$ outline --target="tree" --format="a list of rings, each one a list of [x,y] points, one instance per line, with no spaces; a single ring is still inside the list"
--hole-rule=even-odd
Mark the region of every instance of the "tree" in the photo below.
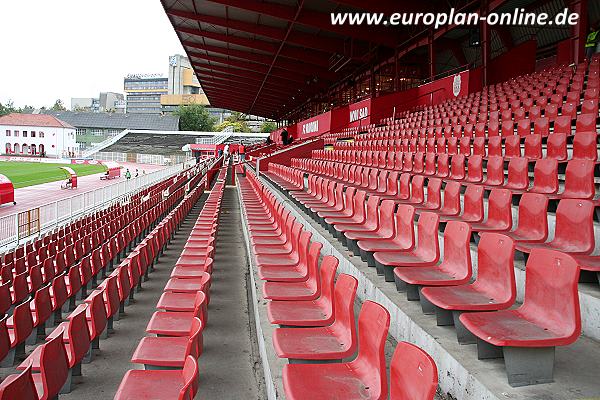
[[[201,131],[210,132],[215,130],[215,126],[216,118],[210,115],[205,106],[194,104],[188,105],[181,105],[178,110],[175,111],[175,115],[179,116],[179,129],[185,131]]]
[[[250,130],[246,120],[246,115],[242,113],[237,112],[233,112],[229,117],[225,118],[224,122],[216,126],[216,131],[222,131],[230,126],[233,130],[233,132],[249,132]]]
[[[54,104],[51,108],[52,111],[66,111],[66,109],[61,99],[57,99]]]
[[[277,129],[277,125],[276,122],[272,121],[266,121],[262,124],[261,128],[261,132],[266,133],[270,133],[276,130]]]
[[[0,116],[6,115],[12,113],[19,112],[19,110],[14,107],[14,104],[12,100],[8,100],[8,101],[4,106],[1,102],[0,105]]]

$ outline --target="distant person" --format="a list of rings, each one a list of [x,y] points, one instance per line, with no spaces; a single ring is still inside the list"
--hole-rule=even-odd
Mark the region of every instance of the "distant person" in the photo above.
[[[218,149],[217,154],[218,154],[218,158],[219,158],[223,155],[223,151],[222,149]]]
[[[228,158],[229,156],[229,144],[226,144],[223,151],[224,153],[225,158]]]
[[[245,146],[242,144],[240,144],[238,148],[238,150],[241,162],[244,162],[245,160]]]
[[[285,129],[283,129],[281,133],[281,138],[283,146],[288,144],[288,135],[289,135],[287,130]]]
[[[266,138],[265,143],[267,145],[269,145],[273,143],[273,142],[270,136]]]
[[[131,173],[129,169],[127,168],[125,175],[126,179],[129,180],[131,179]]]
[[[291,145],[294,139],[292,135],[290,135],[288,139],[288,144]]]
[[[587,36],[585,47],[586,58],[591,59],[596,50],[600,38],[599,31],[599,23],[594,26],[590,27],[590,32]]]
[[[135,177],[136,179],[139,175],[139,172],[137,168],[136,168],[135,173]]]

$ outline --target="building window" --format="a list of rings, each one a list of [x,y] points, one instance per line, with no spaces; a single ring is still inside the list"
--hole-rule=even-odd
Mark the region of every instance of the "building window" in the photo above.
[[[34,138],[32,137],[36,137],[36,132],[34,131],[29,132],[31,133],[31,137]]]
[[[11,130],[6,130],[6,136],[9,137],[11,136]]]
[[[19,137],[19,131],[17,130],[14,131],[14,136],[17,137]]]
[[[85,135],[86,133],[86,129],[84,128],[77,128],[76,130],[76,134],[79,135]]]
[[[23,131],[23,137],[27,137],[28,136],[28,132],[27,131]]]
[[[44,138],[44,132],[39,131],[41,132],[39,132],[39,137],[42,138]]]

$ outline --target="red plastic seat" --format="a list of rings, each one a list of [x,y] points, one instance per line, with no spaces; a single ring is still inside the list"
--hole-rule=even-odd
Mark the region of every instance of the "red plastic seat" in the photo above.
[[[461,285],[451,286],[425,287],[420,292],[422,303],[428,301],[434,306],[438,325],[455,325],[459,342],[463,344],[475,342],[474,338],[464,328],[457,317],[463,312],[482,311],[491,311],[505,309],[513,305],[516,297],[516,286],[514,272],[514,241],[509,237],[495,233],[483,233],[477,247],[477,276],[474,282]]]
[[[465,181],[472,183],[478,183],[482,182],[483,178],[483,160],[482,156],[478,155],[472,155],[467,162],[467,176]]]
[[[563,161],[567,160],[567,133],[562,133],[555,132],[548,136],[547,145],[547,158],[555,159],[559,161]]]
[[[505,152],[504,156],[507,158],[521,157],[521,136],[513,135],[506,137],[504,145]]]
[[[321,285],[327,269],[325,264],[334,264],[337,269],[338,262],[337,258],[330,256],[325,256],[322,261],[320,271],[317,266],[318,260],[309,263],[309,277],[306,281],[300,282],[263,282],[263,298],[273,300],[314,300],[321,295]]]
[[[529,159],[542,159],[542,135],[538,134],[532,134],[525,137],[525,145],[524,156]]]
[[[28,367],[19,374],[14,374],[7,377],[0,383],[0,400],[39,400],[32,374],[31,367]]]
[[[64,347],[62,333],[41,345],[40,360],[40,373],[33,374],[33,378],[37,393],[40,400],[50,400],[56,398],[67,380],[68,374],[68,358]]]
[[[573,258],[560,252],[547,249],[536,249],[531,253],[526,266],[525,295],[523,303],[519,308],[491,313],[470,313],[461,315],[460,319],[464,326],[478,338],[478,348],[479,358],[504,357],[509,382],[510,386],[520,386],[550,382],[553,381],[554,357],[554,347],[567,345],[577,341],[581,331],[581,323],[578,288],[579,267]]]
[[[292,266],[284,266],[284,267],[277,265],[259,266],[258,271],[259,278],[263,280],[279,282],[299,282],[306,281],[309,277],[309,264],[317,262],[322,246],[321,242],[311,242],[307,251],[303,245],[299,255],[299,264]],[[304,240],[308,243],[310,239],[310,233],[305,231],[301,234],[308,238]]]
[[[536,161],[534,169],[534,176],[533,185],[528,192],[544,194],[553,194],[557,193],[559,188],[558,177],[558,160],[550,158],[546,158],[544,159],[540,159]]]
[[[377,229],[372,231],[347,231],[343,234],[345,235],[348,248],[356,255],[360,255],[360,250],[357,243],[359,240],[376,239],[389,239],[393,238],[395,230],[394,225],[394,211],[396,204],[393,200],[383,200],[379,207],[379,223]]]
[[[472,273],[470,251],[470,244],[471,230],[469,225],[463,222],[451,221],[447,225],[444,231],[444,249],[443,260],[439,265],[406,267],[399,267],[394,269],[394,277],[398,291],[406,290],[408,300],[419,300],[419,291],[418,287],[427,286],[445,286],[460,285],[466,283],[470,280]]]
[[[193,312],[183,312],[163,311],[155,312],[152,316],[146,328],[147,333],[166,336],[185,336],[189,335],[194,318],[199,318],[205,327],[207,323],[206,295],[203,292],[199,291],[194,294]]]
[[[439,218],[444,222],[455,220],[471,223],[475,223],[483,221],[484,215],[484,191],[482,186],[478,185],[468,184],[464,196],[463,214],[457,216],[447,215],[443,215]]]
[[[354,399],[387,399],[387,382],[385,360],[385,343],[388,331],[390,318],[387,310],[378,304],[367,300],[363,305],[359,316],[358,331],[359,350],[356,359],[347,363],[317,364],[286,364],[283,369],[283,383],[286,399],[290,400],[299,399],[324,399],[341,398],[349,400]],[[310,385],[305,384],[310,381]]]
[[[362,222],[345,222],[347,223],[334,224],[333,228],[337,233],[338,237],[339,237],[346,232],[372,232],[378,229],[379,221],[378,207],[380,202],[379,196],[371,195],[366,202],[366,211],[364,219]]]
[[[354,281],[353,290],[338,296],[334,297],[333,313],[334,317],[331,325],[325,326],[302,328],[276,328],[273,333],[273,346],[278,357],[290,359],[290,363],[300,360],[322,361],[327,360],[340,360],[352,356],[355,352],[357,347],[356,330],[354,315],[354,304],[357,282],[355,278],[350,278]]]
[[[546,241],[548,234],[548,226],[547,215],[548,201],[547,197],[541,194],[529,193],[524,193],[519,201],[518,216],[518,225],[516,229],[512,231],[504,230],[497,230],[497,232],[501,232],[519,242],[533,242],[542,243]]]
[[[486,178],[483,183],[486,187],[501,186],[504,184],[504,159],[501,157],[489,157],[487,163]]]
[[[585,159],[595,161],[598,159],[598,150],[597,135],[595,131],[591,132],[578,132],[574,135],[573,144],[573,159]]]
[[[201,296],[205,298],[207,296],[202,292],[202,294],[194,293],[168,292],[163,292],[156,306],[157,309],[161,310],[179,312],[193,312],[195,308],[195,302],[197,296]],[[203,299],[200,303],[207,301]]]
[[[438,373],[436,365],[431,356],[417,346],[407,342],[398,342],[390,364],[390,400],[433,400],[435,395],[438,384]]]
[[[160,367],[160,369],[182,369],[188,356],[193,356],[195,360],[202,354],[202,335],[203,325],[199,318],[193,318],[188,336],[174,337],[144,337],[139,343],[131,359],[131,363],[144,364],[147,369],[154,369],[151,367]]]
[[[387,251],[378,251],[374,253],[374,258],[378,274],[384,275],[386,281],[390,282],[394,281],[393,267],[410,266],[426,266],[435,265],[439,260],[440,255],[439,248],[438,236],[439,216],[431,212],[424,212],[419,215],[417,245],[413,248],[409,250],[404,250],[394,249]]]
[[[142,399],[165,400],[193,400],[198,390],[198,365],[196,359],[192,356],[187,356],[182,370],[129,370],[124,376],[115,395],[114,400],[135,400]]]
[[[199,277],[195,278],[170,278],[167,282],[164,288],[164,291],[180,292],[187,293],[194,293],[198,291],[203,291],[208,297],[208,293],[210,286],[211,275],[205,272],[201,272],[203,273],[199,273]]]
[[[512,195],[510,191],[506,189],[500,189],[496,188],[491,190],[488,200],[488,211],[486,220],[483,222],[476,223],[471,223],[471,227],[474,232],[489,231],[509,231],[512,227],[512,213],[511,209],[512,201]]]
[[[281,255],[255,255],[256,260],[260,268],[281,267],[302,267],[304,257],[309,246],[310,240],[313,234],[303,230],[295,246],[295,251],[288,255],[283,256]]]
[[[556,212],[556,217],[554,238],[549,242],[518,242],[516,247],[519,251],[527,253],[531,252],[535,248],[541,248],[552,249],[568,253],[584,255],[591,253],[595,247],[593,219],[594,211],[594,205],[592,201],[573,199],[564,199],[559,202]]]

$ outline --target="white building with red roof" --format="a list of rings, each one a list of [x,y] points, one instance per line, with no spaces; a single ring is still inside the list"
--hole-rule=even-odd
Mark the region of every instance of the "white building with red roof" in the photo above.
[[[13,113],[0,117],[0,150],[4,155],[25,156],[67,157],[75,154],[78,148],[76,141],[76,129],[69,124],[51,115],[39,114],[27,114]]]

